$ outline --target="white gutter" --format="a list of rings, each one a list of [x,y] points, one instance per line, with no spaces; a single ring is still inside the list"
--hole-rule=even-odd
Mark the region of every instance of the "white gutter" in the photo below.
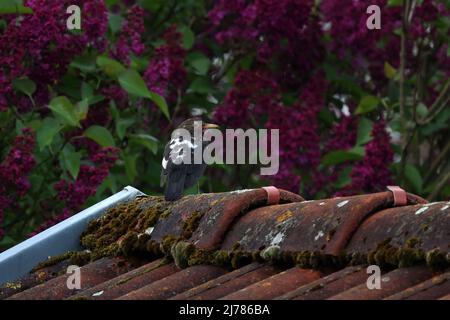
[[[68,251],[74,251],[82,249],[80,243],[80,236],[87,226],[88,222],[104,214],[107,209],[116,205],[121,202],[129,200],[143,194],[140,190],[127,186],[121,191],[57,224],[5,251],[0,254],[0,285],[9,281],[13,281],[27,274],[35,266],[40,262],[44,261],[50,256],[54,256],[62,254]]]

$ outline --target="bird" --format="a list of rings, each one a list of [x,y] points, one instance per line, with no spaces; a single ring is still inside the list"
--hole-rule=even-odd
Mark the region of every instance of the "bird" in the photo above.
[[[164,187],[164,196],[166,201],[174,201],[181,198],[184,190],[194,185],[201,178],[207,165],[203,162],[199,164],[194,164],[194,152],[201,142],[203,148],[211,142],[202,140],[204,130],[220,127],[215,124],[202,122],[200,118],[194,117],[184,121],[172,132],[170,141],[165,146],[162,162],[162,167],[160,183],[161,187]],[[191,152],[191,163],[183,163],[181,160],[187,155],[183,155],[183,149],[189,149]],[[177,132],[178,129],[184,129],[188,131],[192,141],[186,141]],[[201,134],[200,140],[194,134],[194,130],[198,129],[201,124]]]

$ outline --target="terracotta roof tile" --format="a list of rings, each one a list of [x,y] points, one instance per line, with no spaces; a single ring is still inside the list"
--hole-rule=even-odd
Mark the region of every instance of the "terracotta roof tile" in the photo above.
[[[438,275],[414,286],[392,295],[386,298],[388,300],[423,300],[438,299],[444,296],[450,292],[450,272]]]
[[[139,289],[130,292],[116,299],[119,300],[148,300],[167,299],[191,288],[197,286],[221,275],[227,272],[222,267],[199,265],[185,269],[176,273],[159,280],[151,283]]]
[[[302,202],[258,208],[248,213],[240,219],[236,223],[227,234],[222,245],[222,249],[230,249],[238,241],[246,251],[256,251],[261,247],[276,244],[284,251],[296,251],[307,250],[311,251],[320,250],[327,254],[338,255],[346,246],[351,236],[358,228],[365,218],[377,211],[393,205],[393,197],[391,192],[383,192],[373,194]],[[415,197],[409,195],[409,202],[420,201]]]
[[[366,269],[362,266],[352,266],[331,274],[287,293],[277,298],[281,300],[291,299],[298,300],[320,300],[328,298],[343,291],[345,291],[367,281],[367,274]]]
[[[381,289],[369,289],[365,283],[359,285],[330,297],[331,300],[366,300],[383,299],[395,293],[403,290],[432,277],[432,273],[426,266],[418,266],[414,267],[397,269],[388,273],[383,275],[381,279]]]
[[[376,245],[386,239],[391,239],[391,244],[395,246],[403,246],[406,241],[413,238],[417,239],[420,243],[422,249],[426,251],[438,248],[444,252],[449,250],[450,210],[444,210],[448,205],[444,202],[437,202],[432,204],[421,204],[387,209],[376,213],[364,221],[353,236],[347,248],[348,252],[368,252],[375,249]]]
[[[450,299],[450,253],[450,210],[447,202],[429,203],[417,196],[406,193],[407,205],[395,206],[392,191],[364,195],[309,201],[284,190],[279,191],[280,204],[269,204],[266,189],[255,189],[224,193],[191,195],[169,204],[158,197],[139,197],[128,203],[117,206],[99,219],[92,222],[82,236],[82,243],[92,250],[91,257],[94,261],[81,267],[82,285],[81,290],[69,290],[66,285],[67,276],[64,269],[70,264],[68,259],[53,266],[41,267],[20,280],[0,287],[0,298],[21,299],[183,299],[194,300],[219,299],[280,299],[301,300],[326,299]],[[369,276],[366,269],[369,264],[378,264],[382,271],[381,289],[369,289],[366,283]]]
[[[81,280],[82,289],[86,289],[106,281],[132,269],[137,266],[132,264],[127,260],[120,258],[103,258],[101,259],[81,267],[82,282]],[[7,298],[12,300],[63,299],[68,297],[74,294],[74,290],[68,289],[67,284],[68,275],[63,275],[42,284],[40,284],[24,291]]]
[[[292,268],[260,281],[238,291],[225,296],[220,299],[229,300],[256,300],[273,299],[298,287],[318,279],[321,277],[321,273],[318,271],[307,269],[303,269],[296,267]]]
[[[251,263],[251,264],[233,271],[226,274],[175,296],[170,299],[181,300],[187,299],[192,300],[205,300],[218,299],[248,286],[252,284],[267,278],[281,271],[277,268],[270,265],[259,263]]]
[[[107,281],[99,284],[89,289],[83,291],[71,297],[71,299],[82,299],[105,300],[117,298],[130,292],[141,288],[147,284],[152,283],[175,273],[180,270],[172,263],[163,265],[162,259],[157,260],[152,262]]]

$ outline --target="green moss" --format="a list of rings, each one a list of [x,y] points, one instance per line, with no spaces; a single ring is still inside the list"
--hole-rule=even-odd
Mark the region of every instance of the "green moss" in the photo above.
[[[195,253],[196,250],[194,245],[188,242],[180,241],[173,245],[170,251],[176,265],[180,268],[185,268],[189,266],[189,259],[191,255]]]
[[[277,246],[273,245],[275,246],[270,246],[261,251],[260,255],[262,258],[263,259],[267,261],[277,261],[281,259],[281,251],[279,246]]]
[[[212,251],[200,249],[196,248],[189,256],[188,261],[188,265],[191,266],[205,264],[213,264],[214,262],[214,255]]]
[[[299,251],[295,256],[295,257],[294,261],[297,266],[301,268],[306,268],[310,267],[310,263],[311,253],[310,251]]]
[[[46,260],[41,262],[34,267],[30,272],[35,272],[39,270],[44,268],[53,266],[63,261],[68,260],[69,264],[77,265],[82,266],[86,264],[91,261],[91,252],[87,251],[70,251],[59,255],[50,257]]]
[[[135,200],[121,204],[108,210],[105,215],[89,223],[86,231],[82,233],[81,240],[82,245],[92,251],[92,258],[97,259],[106,256],[121,254],[128,255],[147,251],[148,246],[149,236],[145,234],[145,230],[155,225],[161,214],[166,213],[170,210],[170,203],[165,202],[162,197],[138,197]],[[153,252],[159,250],[151,250]]]
[[[235,242],[237,243],[234,243],[231,249],[231,251],[236,251],[240,249],[241,245],[239,242]]]
[[[159,243],[151,239],[147,241],[145,251],[155,256],[157,256],[164,253],[161,250],[160,245]]]
[[[317,251],[312,251],[310,255],[309,264],[310,268],[317,269],[319,269],[322,264],[321,260],[322,256],[321,252]]]
[[[220,266],[227,266],[231,265],[231,259],[230,254],[228,251],[224,250],[219,250],[214,253],[214,257],[213,264]]]
[[[365,264],[367,264],[367,255],[355,252],[356,253],[349,254],[347,255],[348,265],[355,266]]]
[[[70,264],[80,266],[82,266],[90,262],[91,260],[91,252],[87,251],[81,251],[79,252],[73,252],[71,256],[70,257]]]
[[[192,235],[194,231],[198,228],[200,221],[203,215],[204,214],[198,211],[194,211],[190,216],[190,217],[183,222],[182,229],[182,238],[185,239],[189,239]]]
[[[138,233],[134,231],[131,231],[126,234],[125,235],[120,241],[119,247],[121,252],[124,256],[128,256],[131,254],[130,253],[134,251],[134,245],[138,238]]]
[[[439,249],[435,249],[428,251],[426,254],[426,260],[427,264],[432,270],[436,271],[440,271],[444,270],[450,266],[450,264],[446,257],[444,253],[440,252]]]
[[[174,244],[179,240],[178,238],[171,235],[167,235],[165,236],[164,236],[159,246],[160,248],[160,250],[163,254],[168,255],[171,253],[171,249]]]
[[[71,255],[74,252],[66,252],[66,253],[59,255],[50,257],[46,260],[41,262],[34,267],[31,271],[34,272],[38,271],[37,270],[52,266],[53,266],[65,260],[69,259]]]
[[[287,251],[281,251],[279,255],[279,259],[277,260],[280,265],[291,266],[295,265],[295,262],[296,256],[295,252]]]
[[[159,219],[164,219],[168,218],[169,214],[170,216],[171,211],[169,210],[164,210],[159,217]]]
[[[235,251],[231,253],[231,266],[233,269],[237,269],[242,267],[252,262],[252,257],[250,253],[247,253],[243,251]]]
[[[419,247],[420,243],[421,245],[421,240],[417,238],[413,237],[414,238],[410,238],[406,240],[405,245],[408,248],[414,248]]]
[[[419,249],[407,248],[401,248],[398,252],[398,268],[407,267],[423,264],[424,264],[425,260],[425,256],[423,251]]]

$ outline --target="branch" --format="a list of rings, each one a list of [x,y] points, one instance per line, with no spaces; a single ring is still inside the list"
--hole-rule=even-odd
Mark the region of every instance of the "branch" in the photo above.
[[[410,0],[403,0],[403,9],[404,9],[402,22],[401,35],[400,63],[399,95],[400,115],[400,120],[402,125],[402,129],[405,129],[406,125],[405,124],[405,78],[406,50],[406,41],[408,21],[410,4]]]
[[[430,179],[433,173],[439,165],[443,159],[447,159],[446,158],[447,153],[450,151],[450,139],[436,158],[435,158],[426,174],[425,175],[424,180],[424,184],[426,184]]]
[[[447,186],[447,183],[450,182],[450,169],[445,173],[443,175],[443,179],[440,181],[438,183],[434,191],[428,196],[427,200],[432,201],[437,197],[445,186]]]
[[[433,103],[429,110],[429,116],[424,119],[418,119],[417,122],[420,125],[424,125],[428,123],[434,119],[446,106],[447,104],[450,100],[450,78],[449,78],[443,88],[439,95]]]

